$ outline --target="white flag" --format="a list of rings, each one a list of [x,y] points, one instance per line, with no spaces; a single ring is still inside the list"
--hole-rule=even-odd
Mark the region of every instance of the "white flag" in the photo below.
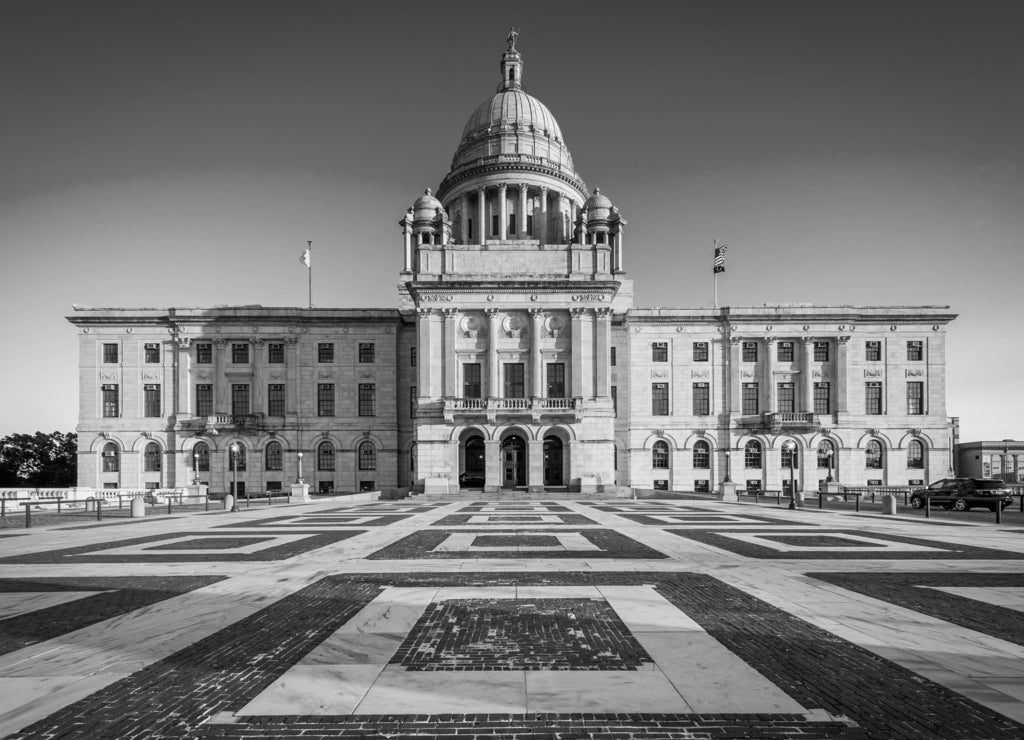
[[[310,253],[310,249],[307,248],[300,257],[300,261],[308,268],[311,267]]]

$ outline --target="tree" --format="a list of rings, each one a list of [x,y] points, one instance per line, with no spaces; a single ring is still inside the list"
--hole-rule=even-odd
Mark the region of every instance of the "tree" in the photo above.
[[[66,487],[76,485],[77,473],[77,433],[64,433],[55,431],[51,433],[15,434],[0,438],[0,486]]]

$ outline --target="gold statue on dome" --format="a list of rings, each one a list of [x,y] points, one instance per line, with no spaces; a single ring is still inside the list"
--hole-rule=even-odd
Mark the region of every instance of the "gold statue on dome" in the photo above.
[[[520,31],[513,26],[511,26],[507,38],[508,47],[508,51],[516,51],[515,44]]]

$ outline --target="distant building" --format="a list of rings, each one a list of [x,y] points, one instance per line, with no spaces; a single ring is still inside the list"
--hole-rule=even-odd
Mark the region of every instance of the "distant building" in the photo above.
[[[783,443],[795,442],[795,478],[808,490],[830,475],[848,485],[918,484],[951,474],[952,427],[946,411],[945,331],[955,315],[944,306],[817,306],[794,304],[720,308],[635,308],[626,266],[625,221],[607,196],[584,186],[550,110],[522,89],[522,59],[512,41],[500,60],[501,84],[469,117],[450,169],[434,195],[428,189],[400,220],[404,238],[397,309],[314,309],[247,307],[203,309],[81,309],[68,319],[80,330],[79,484],[96,487],[175,486],[198,478],[223,491],[231,479],[229,444],[241,444],[239,480],[252,491],[285,487],[297,477],[301,452],[304,477],[316,491],[422,485],[429,489],[482,480],[487,490],[565,486],[594,492],[622,486],[709,491],[728,476],[744,488],[779,489],[788,484],[790,461]],[[703,253],[692,269],[711,269]]]
[[[1001,440],[999,441],[980,441],[959,443],[956,448],[957,466],[957,475],[964,477],[994,478],[1008,482],[1020,483],[1024,482],[1024,442],[1013,440]]]

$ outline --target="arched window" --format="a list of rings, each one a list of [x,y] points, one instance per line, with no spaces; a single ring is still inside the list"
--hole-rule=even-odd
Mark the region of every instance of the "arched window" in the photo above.
[[[198,471],[208,472],[210,469],[210,450],[208,445],[204,442],[198,442],[193,449],[193,460]],[[198,459],[195,458],[197,454]]]
[[[322,442],[317,448],[317,469],[323,471],[335,471],[335,450],[334,445],[330,442]]]
[[[119,450],[117,445],[113,442],[109,442],[103,446],[102,455],[102,472],[119,472]]]
[[[785,442],[781,448],[781,467],[786,469],[799,467],[799,451],[797,446],[795,445],[790,449]]]
[[[161,469],[161,458],[160,447],[156,443],[152,442],[147,444],[144,450],[143,460],[144,464],[144,472],[159,472]]]
[[[744,456],[744,467],[748,469],[758,469],[762,468],[762,445],[757,440],[751,440],[745,445]]]
[[[376,470],[376,453],[375,448],[372,442],[367,441],[360,444],[358,451],[358,469],[362,471],[365,470]]]
[[[881,469],[883,466],[883,452],[881,443],[876,440],[870,440],[866,447],[866,468]]]
[[[652,450],[652,468],[666,469],[669,468],[669,448],[666,442],[662,441],[658,441],[654,443]]]
[[[265,469],[268,471],[281,471],[283,467],[283,452],[281,444],[277,442],[270,442],[265,449]]]
[[[236,442],[228,446],[228,470],[231,471],[234,463],[234,470],[241,472],[246,470],[246,447],[241,443]],[[231,448],[233,446],[237,448],[237,452],[232,453]]]
[[[694,444],[692,452],[692,467],[695,469],[708,469],[710,465],[710,447],[708,443],[704,441],[699,441]]]
[[[918,440],[911,440],[907,447],[907,467],[913,469],[924,469],[924,445]]]
[[[817,450],[817,468],[831,468],[830,460],[834,457],[834,447],[831,441],[824,440],[819,443]]]

